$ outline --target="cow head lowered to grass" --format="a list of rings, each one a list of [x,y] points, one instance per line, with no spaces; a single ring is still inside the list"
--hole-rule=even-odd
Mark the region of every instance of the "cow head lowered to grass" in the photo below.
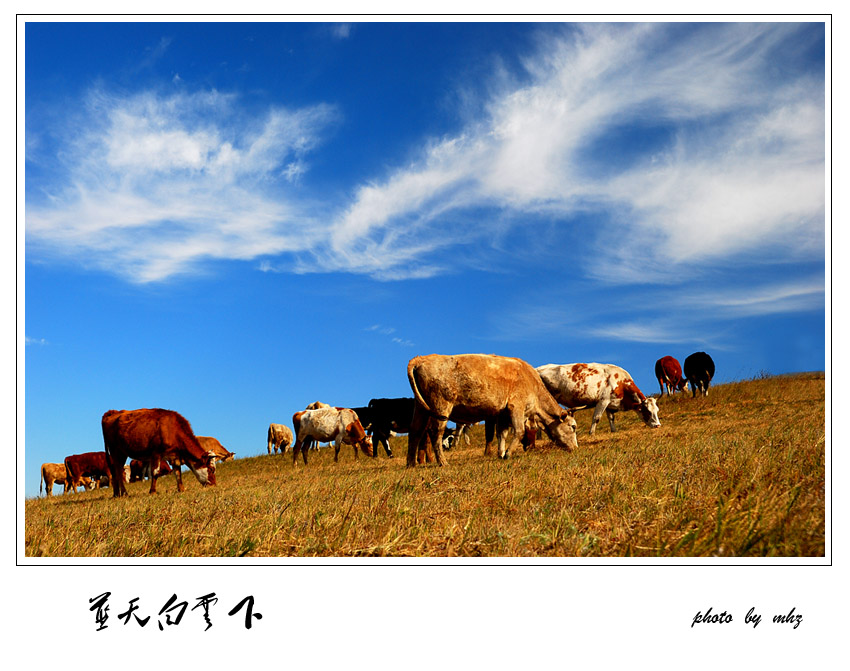
[[[507,440],[510,431],[514,434],[513,442],[519,442],[529,422],[541,427],[557,445],[568,450],[577,447],[575,421],[569,413],[559,406],[529,363],[516,358],[479,354],[466,354],[451,356],[433,354],[412,358],[408,365],[408,378],[416,400],[408,438],[408,467],[415,466],[420,453],[424,453],[429,439],[439,466],[445,463],[441,444],[446,422],[473,423],[490,420],[499,431],[499,458],[506,458],[509,451]]]
[[[194,434],[188,421],[177,412],[156,408],[157,409],[111,410],[103,414],[102,423],[105,451],[110,458],[113,471],[113,492],[115,497],[127,495],[123,477],[123,468],[127,457],[149,462],[151,466],[151,484],[150,493],[156,493],[156,467],[164,458],[175,465],[178,491],[184,491],[179,465],[185,463],[192,471],[202,485],[215,485],[215,452],[204,450]]]

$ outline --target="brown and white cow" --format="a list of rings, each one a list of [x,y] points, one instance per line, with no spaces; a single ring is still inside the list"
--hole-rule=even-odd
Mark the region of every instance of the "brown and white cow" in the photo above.
[[[660,386],[662,396],[666,387],[668,396],[672,396],[674,391],[682,391],[686,389],[687,381],[682,374],[682,369],[677,359],[671,356],[665,356],[657,360],[655,367],[655,374]]]
[[[293,450],[293,463],[297,463],[297,454],[301,451],[304,463],[307,464],[307,449],[310,441],[323,442],[334,442],[335,453],[333,461],[338,462],[339,452],[343,443],[354,446],[354,456],[358,459],[358,448],[368,456],[372,456],[373,450],[371,438],[366,433],[355,412],[347,408],[326,407],[310,410],[300,411],[293,416],[293,424],[296,428],[296,440]]]
[[[54,484],[63,485],[63,494],[69,490],[69,485],[66,476],[66,468],[64,463],[44,463],[41,467],[41,476],[39,494],[41,494],[43,485],[46,489],[46,496],[52,496],[52,491]],[[93,490],[96,484],[89,476],[82,476],[79,482],[88,490]]]
[[[82,477],[88,477],[96,481],[105,476],[111,479],[110,460],[105,452],[90,452],[66,457],[64,463],[66,474],[66,489],[75,492],[82,483]]]
[[[590,430],[592,436],[603,413],[607,413],[611,430],[615,431],[614,413],[620,410],[636,410],[648,427],[655,428],[660,426],[657,401],[651,397],[646,397],[637,386],[628,372],[614,364],[584,363],[575,363],[563,365],[553,364],[542,365],[536,369],[546,387],[559,403],[573,411],[591,407],[595,408]]]
[[[285,454],[285,449],[293,444],[293,434],[289,427],[285,425],[274,423],[270,423],[267,436],[267,446],[268,454],[271,455],[274,450],[275,455],[279,450],[281,455]]]
[[[184,463],[189,467],[202,485],[215,485],[215,453],[203,450],[188,421],[177,412],[156,408],[157,409],[117,410],[107,411],[102,418],[102,426],[105,448],[111,459],[113,470],[113,496],[118,497],[127,495],[122,475],[125,462],[128,457],[148,462],[151,467],[151,484],[150,493],[156,493],[157,472],[153,468],[163,460],[167,460],[175,466],[178,491],[184,491],[181,474],[180,465]]]
[[[231,460],[235,457],[235,453],[228,450],[214,437],[204,436],[196,436],[203,449],[208,453],[212,451],[215,455],[217,462],[226,462]]]
[[[407,467],[415,466],[420,451],[424,450],[429,438],[439,466],[445,463],[442,447],[442,435],[448,419],[458,423],[475,423],[492,418],[499,433],[499,458],[506,458],[509,451],[506,441],[509,431],[514,430],[513,444],[523,435],[527,421],[534,421],[542,427],[556,444],[568,450],[577,447],[575,421],[568,412],[559,407],[530,364],[519,359],[486,354],[467,354],[451,356],[433,354],[413,358],[408,365],[408,377],[416,402],[408,442]]]

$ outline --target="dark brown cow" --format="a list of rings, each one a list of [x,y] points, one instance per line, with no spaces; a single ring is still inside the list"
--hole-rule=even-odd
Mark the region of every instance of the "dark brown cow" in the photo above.
[[[413,358],[408,365],[408,378],[417,402],[409,433],[407,467],[415,466],[418,454],[429,438],[439,466],[445,463],[442,447],[442,435],[448,419],[458,423],[474,423],[495,418],[499,436],[499,458],[506,458],[509,451],[506,441],[509,431],[514,430],[513,442],[520,440],[529,421],[541,426],[555,443],[568,450],[577,447],[575,421],[570,414],[559,406],[530,364],[516,358],[479,354],[448,356],[432,354]]]
[[[156,481],[158,476],[153,467],[165,459],[175,466],[178,492],[184,491],[180,467],[184,463],[189,467],[202,485],[215,485],[215,453],[203,450],[188,421],[177,412],[156,408],[157,409],[115,410],[106,411],[102,419],[102,429],[106,452],[110,455],[113,469],[113,492],[115,497],[126,496],[127,492],[121,475],[125,461],[129,457],[148,462],[151,467],[151,484],[150,493],[156,493]]]
[[[105,476],[112,479],[109,459],[105,452],[90,452],[77,455],[72,455],[65,458],[64,462],[66,473],[66,490],[70,489],[75,492],[82,483],[82,478],[86,476],[96,480]]]
[[[666,388],[668,396],[672,396],[674,391],[682,391],[686,389],[687,381],[682,374],[682,369],[678,360],[671,356],[665,356],[657,360],[655,367],[655,374],[660,386],[662,396]]]

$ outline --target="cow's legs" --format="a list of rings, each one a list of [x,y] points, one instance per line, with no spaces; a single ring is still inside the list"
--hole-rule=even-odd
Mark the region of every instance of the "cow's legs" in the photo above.
[[[119,459],[113,454],[110,455],[111,465],[111,480],[110,484],[113,489],[114,496],[122,496],[127,495],[123,474],[126,457]]]
[[[342,431],[340,431],[334,441],[334,463],[338,462],[338,456],[341,448],[342,440]],[[357,449],[354,445],[355,453],[355,458]]]
[[[437,420],[430,423],[430,428],[429,435],[431,442],[431,447],[433,451],[433,455],[436,459],[437,464],[442,467],[446,462],[442,446],[442,438],[448,420]],[[426,451],[426,456],[430,456]]]
[[[156,474],[156,470],[159,465],[160,460],[159,456],[154,457],[152,456],[146,466],[149,470],[151,484],[149,492],[151,494],[156,494],[156,482],[158,475]],[[183,491],[179,485],[178,486],[178,490]]]
[[[427,433],[426,431],[429,419],[427,414],[418,404],[414,407],[414,411],[408,436],[407,468],[416,466],[418,452],[423,441],[427,440]]]
[[[508,458],[509,450],[507,441],[510,431],[514,432],[510,444],[510,448],[514,447],[514,443],[518,440],[520,436],[524,436],[525,428],[525,417],[514,413],[500,416],[497,421],[499,432],[499,458],[504,459]]]
[[[489,456],[493,454],[493,443],[496,427],[496,419],[487,419],[485,422],[485,448],[484,452],[485,456]]]
[[[616,431],[615,422],[615,413],[611,409],[606,410],[611,431],[614,432]]]
[[[590,435],[594,434],[596,427],[607,407],[610,401],[605,400],[601,400],[595,407],[592,419],[590,430]]]
[[[308,436],[302,440],[296,440],[296,441],[293,447],[293,465],[297,465],[297,461],[299,452],[300,450],[305,466],[307,463],[307,453],[311,440]]]
[[[182,481],[182,464],[177,463],[179,464],[175,464],[175,469],[174,469],[177,485],[178,492],[182,492],[185,491],[185,487]],[[155,486],[156,478],[152,475],[151,479],[152,483],[151,493],[155,493]]]

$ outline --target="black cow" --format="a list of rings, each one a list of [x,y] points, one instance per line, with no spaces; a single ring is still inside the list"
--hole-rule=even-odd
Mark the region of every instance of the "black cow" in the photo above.
[[[691,387],[692,391],[692,396],[695,397],[698,389],[704,395],[708,396],[708,389],[711,381],[715,373],[715,365],[711,357],[706,352],[695,352],[687,357],[684,362],[684,375]]]
[[[370,423],[370,433],[373,437],[373,445],[375,440],[383,446],[388,457],[393,457],[388,440],[393,433],[398,434],[409,433],[415,402],[413,398],[379,398],[370,400],[367,410]],[[373,456],[377,456],[377,448],[375,446]]]

